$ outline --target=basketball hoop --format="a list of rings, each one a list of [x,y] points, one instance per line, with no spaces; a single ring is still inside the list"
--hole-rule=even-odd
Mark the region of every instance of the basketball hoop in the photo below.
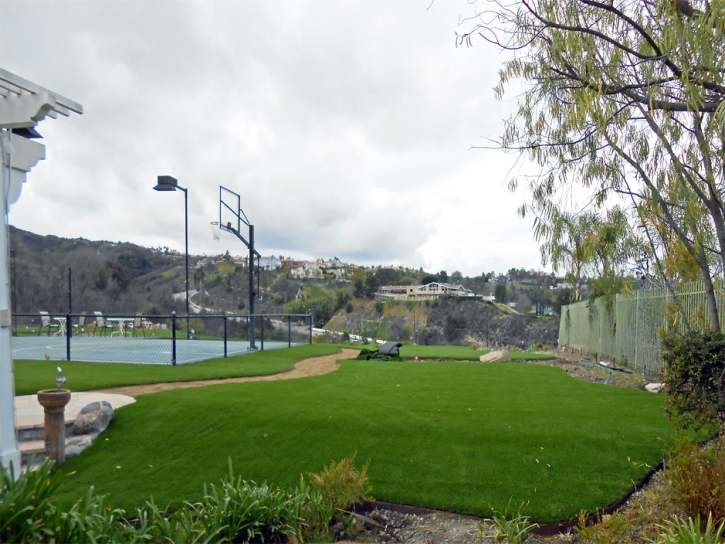
[[[220,240],[221,233],[221,229],[219,227],[219,222],[217,221],[212,221],[211,223],[210,221],[212,232],[213,240],[218,241]]]

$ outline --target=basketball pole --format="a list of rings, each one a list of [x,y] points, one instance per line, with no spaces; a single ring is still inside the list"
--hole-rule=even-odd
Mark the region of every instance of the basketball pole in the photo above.
[[[254,288],[254,263],[255,257],[261,257],[254,247],[254,225],[249,221],[241,208],[239,195],[220,185],[220,211],[219,224],[220,228],[234,234],[249,250],[248,264],[249,276],[249,350],[256,350],[255,337],[255,299],[257,294]],[[223,223],[222,216],[222,211],[224,207],[233,214],[237,223],[237,228],[234,227],[231,222]],[[223,191],[233,194],[236,199],[235,209],[231,207],[224,200]],[[249,228],[249,242],[244,238],[239,231],[242,222]]]

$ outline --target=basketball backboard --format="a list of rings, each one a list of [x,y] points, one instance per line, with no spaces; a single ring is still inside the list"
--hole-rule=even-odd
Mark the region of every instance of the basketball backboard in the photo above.
[[[240,232],[242,222],[249,227],[249,222],[241,208],[241,199],[240,195],[220,185],[219,210],[219,228],[227,232]]]

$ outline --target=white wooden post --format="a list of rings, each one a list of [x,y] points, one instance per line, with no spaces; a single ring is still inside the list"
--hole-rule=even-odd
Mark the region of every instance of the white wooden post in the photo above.
[[[18,200],[28,172],[41,160],[45,159],[45,146],[24,136],[39,137],[34,127],[47,116],[54,118],[59,114],[66,116],[72,111],[81,114],[83,110],[81,105],[4,70],[0,68],[0,154],[2,165],[0,206],[3,222],[0,231],[0,465],[8,471],[11,467],[16,478],[21,474],[21,455],[18,446],[14,407],[14,379],[11,340],[11,303],[9,257],[9,232],[8,213],[11,205]]]

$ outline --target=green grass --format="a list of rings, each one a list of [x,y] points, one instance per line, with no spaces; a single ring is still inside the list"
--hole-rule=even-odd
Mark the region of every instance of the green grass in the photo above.
[[[556,355],[541,353],[509,351],[509,355],[512,360],[516,361],[537,360],[544,360],[555,359]]]
[[[304,358],[339,352],[339,347],[334,345],[315,344],[283,349],[278,349],[252,353],[179,366],[55,361],[15,360],[14,365],[16,395],[34,394],[39,390],[55,387],[56,368],[60,365],[67,380],[66,386],[74,391],[81,391],[127,385],[199,380],[273,374],[290,370],[296,361]]]
[[[220,262],[222,263],[218,263],[217,268],[221,274],[228,275],[235,273],[236,269],[236,266],[232,263],[224,262]]]
[[[490,352],[490,350],[476,350],[475,348],[464,346],[423,346],[405,345],[400,348],[400,355],[406,359],[412,359],[416,356],[422,359],[432,359],[468,361],[475,361],[479,360],[480,356]],[[548,354],[519,352],[509,351],[512,360],[532,360],[553,359],[555,356]]]
[[[460,360],[478,360],[480,356],[489,352],[485,350],[483,351],[470,347],[462,346],[427,346],[403,345],[400,349],[400,353],[402,357],[412,359],[416,356],[423,359],[437,359]]]
[[[167,278],[175,277],[177,274],[177,269],[173,268],[166,271],[161,274],[162,277]]]
[[[614,501],[661,459],[664,443],[674,434],[663,410],[664,397],[644,392],[575,380],[559,368],[527,364],[407,363],[343,361],[338,371],[319,377],[296,380],[224,385],[172,391],[139,397],[136,403],[118,410],[110,427],[82,456],[69,460],[61,469],[71,474],[58,495],[67,504],[83,495],[92,484],[99,493],[110,493],[110,503],[127,509],[139,505],[152,496],[158,505],[200,499],[204,482],[217,482],[226,470],[228,457],[233,461],[235,472],[247,479],[284,486],[298,485],[300,474],[321,471],[325,465],[356,452],[360,465],[370,459],[370,479],[375,499],[477,515],[490,515],[491,506],[501,511],[509,504],[530,503],[526,511],[537,523],[572,518],[581,510],[596,511]]]

